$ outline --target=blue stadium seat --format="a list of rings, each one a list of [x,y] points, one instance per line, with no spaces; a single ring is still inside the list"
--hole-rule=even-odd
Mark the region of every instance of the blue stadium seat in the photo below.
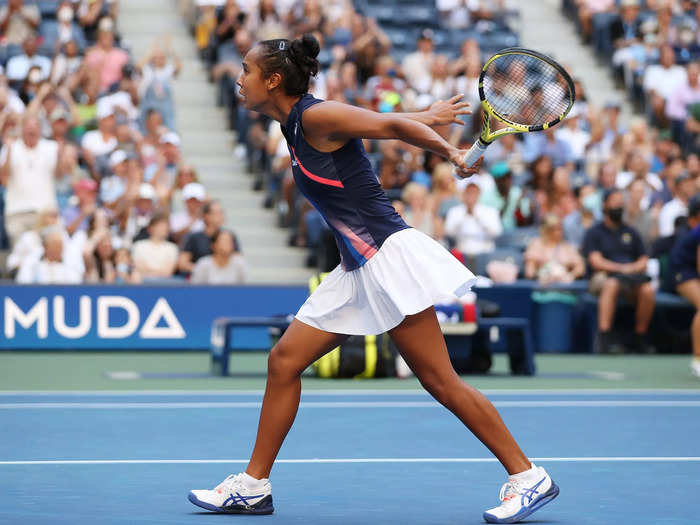
[[[515,248],[524,251],[531,240],[539,235],[539,228],[535,226],[536,227],[521,227],[504,233],[496,239],[496,246],[500,248]]]
[[[401,25],[396,23],[398,14],[398,9],[392,6],[382,5],[368,5],[364,10],[365,15],[378,21],[382,25],[386,24]]]
[[[395,28],[387,27],[383,29],[391,41],[394,48],[401,49],[408,49],[412,50],[415,49],[416,43],[416,31],[406,28]]]

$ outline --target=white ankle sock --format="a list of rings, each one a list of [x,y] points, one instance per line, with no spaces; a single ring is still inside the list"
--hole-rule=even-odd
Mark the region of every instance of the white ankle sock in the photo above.
[[[536,473],[536,469],[537,467],[533,464],[531,464],[531,468],[522,472],[508,476],[512,479],[520,481],[528,479],[533,475]]]
[[[268,480],[267,478],[259,479],[255,478],[251,476],[246,472],[242,473],[244,484],[250,489],[256,489],[264,485]]]

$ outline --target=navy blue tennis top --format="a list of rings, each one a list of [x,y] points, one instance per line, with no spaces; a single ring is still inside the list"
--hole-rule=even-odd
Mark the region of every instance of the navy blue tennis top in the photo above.
[[[341,256],[341,264],[344,270],[351,271],[364,265],[378,250],[391,234],[409,227],[397,213],[382,189],[368,159],[361,140],[356,138],[351,139],[338,150],[327,153],[316,150],[305,140],[302,127],[302,115],[307,108],[322,101],[307,93],[293,106],[286,123],[281,128],[289,149],[294,179],[300,191],[322,215],[334,234]]]
[[[697,269],[697,250],[700,243],[700,225],[683,234],[675,244],[670,253],[670,262],[674,271],[677,271],[686,269],[696,273]]]

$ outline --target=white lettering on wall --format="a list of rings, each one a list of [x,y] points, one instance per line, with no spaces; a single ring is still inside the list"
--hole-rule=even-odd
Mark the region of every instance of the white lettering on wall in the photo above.
[[[89,296],[83,295],[79,301],[79,320],[77,326],[67,326],[65,319],[65,300],[63,296],[54,296],[53,301],[53,320],[54,328],[59,335],[71,339],[77,339],[86,335],[90,331],[92,319],[91,310],[91,300]]]
[[[43,297],[37,301],[31,309],[26,313],[21,310],[11,298],[6,296],[4,303],[4,330],[6,339],[10,339],[15,337],[15,322],[25,329],[29,329],[33,324],[37,324],[37,337],[41,339],[47,338],[48,334],[48,303],[47,298]]]
[[[159,338],[168,339],[180,339],[185,338],[186,334],[182,326],[165,298],[160,297],[157,301],[144,323],[139,333],[140,337],[146,339],[155,339]],[[167,325],[162,327],[157,326],[161,319],[164,319]]]
[[[130,336],[138,329],[140,318],[138,307],[131,299],[121,296],[100,296],[97,300],[97,334],[99,338],[114,339],[125,338]],[[112,308],[120,308],[126,311],[127,315],[127,322],[121,326],[115,327],[109,325],[109,310]]]

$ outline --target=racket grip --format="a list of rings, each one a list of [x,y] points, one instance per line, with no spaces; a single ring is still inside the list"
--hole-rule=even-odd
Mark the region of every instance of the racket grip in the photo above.
[[[476,142],[475,142],[471,148],[465,156],[464,160],[467,167],[472,167],[479,159],[485,152],[489,144],[485,143],[480,139]]]

